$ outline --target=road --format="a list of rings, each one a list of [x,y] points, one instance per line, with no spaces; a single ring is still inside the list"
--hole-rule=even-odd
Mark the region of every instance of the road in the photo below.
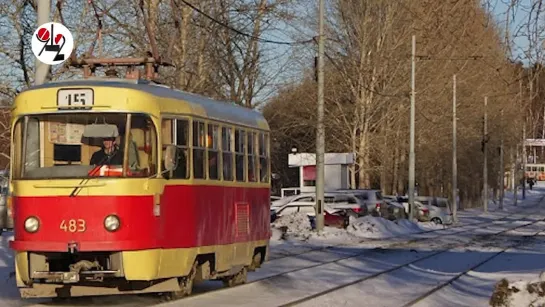
[[[537,274],[545,269],[545,264],[535,260],[545,252],[545,194],[533,193],[524,204],[487,215],[476,215],[475,211],[462,212],[459,225],[390,239],[372,240],[342,245],[318,246],[279,244],[272,247],[271,260],[259,270],[249,274],[248,284],[229,289],[221,288],[221,282],[208,282],[196,286],[193,296],[177,301],[167,302],[155,295],[134,295],[70,299],[59,302],[48,300],[20,300],[11,273],[14,269],[10,251],[0,253],[0,274],[4,283],[0,291],[0,304],[4,306],[146,306],[156,305],[166,307],[185,306],[351,306],[486,306],[494,285],[501,277]],[[8,236],[3,235],[2,246],[7,247]]]

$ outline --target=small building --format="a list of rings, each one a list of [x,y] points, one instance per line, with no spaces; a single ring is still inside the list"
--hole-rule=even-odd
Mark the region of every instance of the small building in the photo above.
[[[326,153],[324,159],[325,187],[324,185],[325,191],[350,188],[350,179],[349,166],[354,163],[354,154],[350,153]],[[300,176],[300,192],[315,192],[316,178],[316,155],[313,153],[293,153],[288,155],[288,163],[289,167],[298,167]]]

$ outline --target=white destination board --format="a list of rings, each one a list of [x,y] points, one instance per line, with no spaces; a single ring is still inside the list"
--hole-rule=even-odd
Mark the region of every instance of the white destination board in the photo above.
[[[64,108],[82,108],[84,109],[92,107],[94,103],[94,94],[93,90],[88,88],[75,89],[60,89],[57,94],[57,106]]]

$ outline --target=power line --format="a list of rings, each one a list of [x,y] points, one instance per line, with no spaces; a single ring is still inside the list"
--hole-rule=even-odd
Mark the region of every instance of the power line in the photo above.
[[[448,58],[434,57],[430,55],[416,55],[416,58],[420,60],[433,61],[465,61],[482,59],[483,57],[482,55],[478,55],[463,57],[454,57]]]
[[[213,22],[234,32],[240,35],[257,40],[262,42],[267,43],[282,45],[297,45],[306,44],[314,42],[314,38],[310,40],[289,42],[272,40],[266,39],[248,34],[241,31],[230,26],[225,23],[218,20],[204,12],[199,9],[190,3],[184,0],[179,0],[183,3],[198,13],[202,15]]]
[[[376,91],[376,90],[370,88],[363,84],[359,85],[364,88],[364,89],[377,95],[380,96],[387,97],[406,98],[409,96],[406,94],[397,95],[395,94],[388,94]],[[338,72],[343,73],[342,69],[338,66],[335,60],[326,52],[324,52],[325,57],[332,63],[334,67]]]

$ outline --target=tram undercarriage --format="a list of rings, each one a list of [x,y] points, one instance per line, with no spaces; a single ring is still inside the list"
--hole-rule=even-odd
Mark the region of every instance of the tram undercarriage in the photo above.
[[[198,255],[192,265],[187,268],[187,273],[180,277],[154,278],[150,280],[128,280],[123,265],[123,252],[90,252],[86,253],[32,252],[21,252],[16,254],[16,279],[22,298],[40,298],[89,296],[131,294],[154,293],[162,293],[174,298],[190,295],[192,290],[193,284],[206,280],[218,279],[223,281],[224,285],[230,287],[245,283],[247,272],[259,268],[265,260],[264,255],[267,251],[266,247],[257,249],[247,266],[244,264],[232,266],[229,270],[220,272],[216,271],[214,258],[209,255]]]

